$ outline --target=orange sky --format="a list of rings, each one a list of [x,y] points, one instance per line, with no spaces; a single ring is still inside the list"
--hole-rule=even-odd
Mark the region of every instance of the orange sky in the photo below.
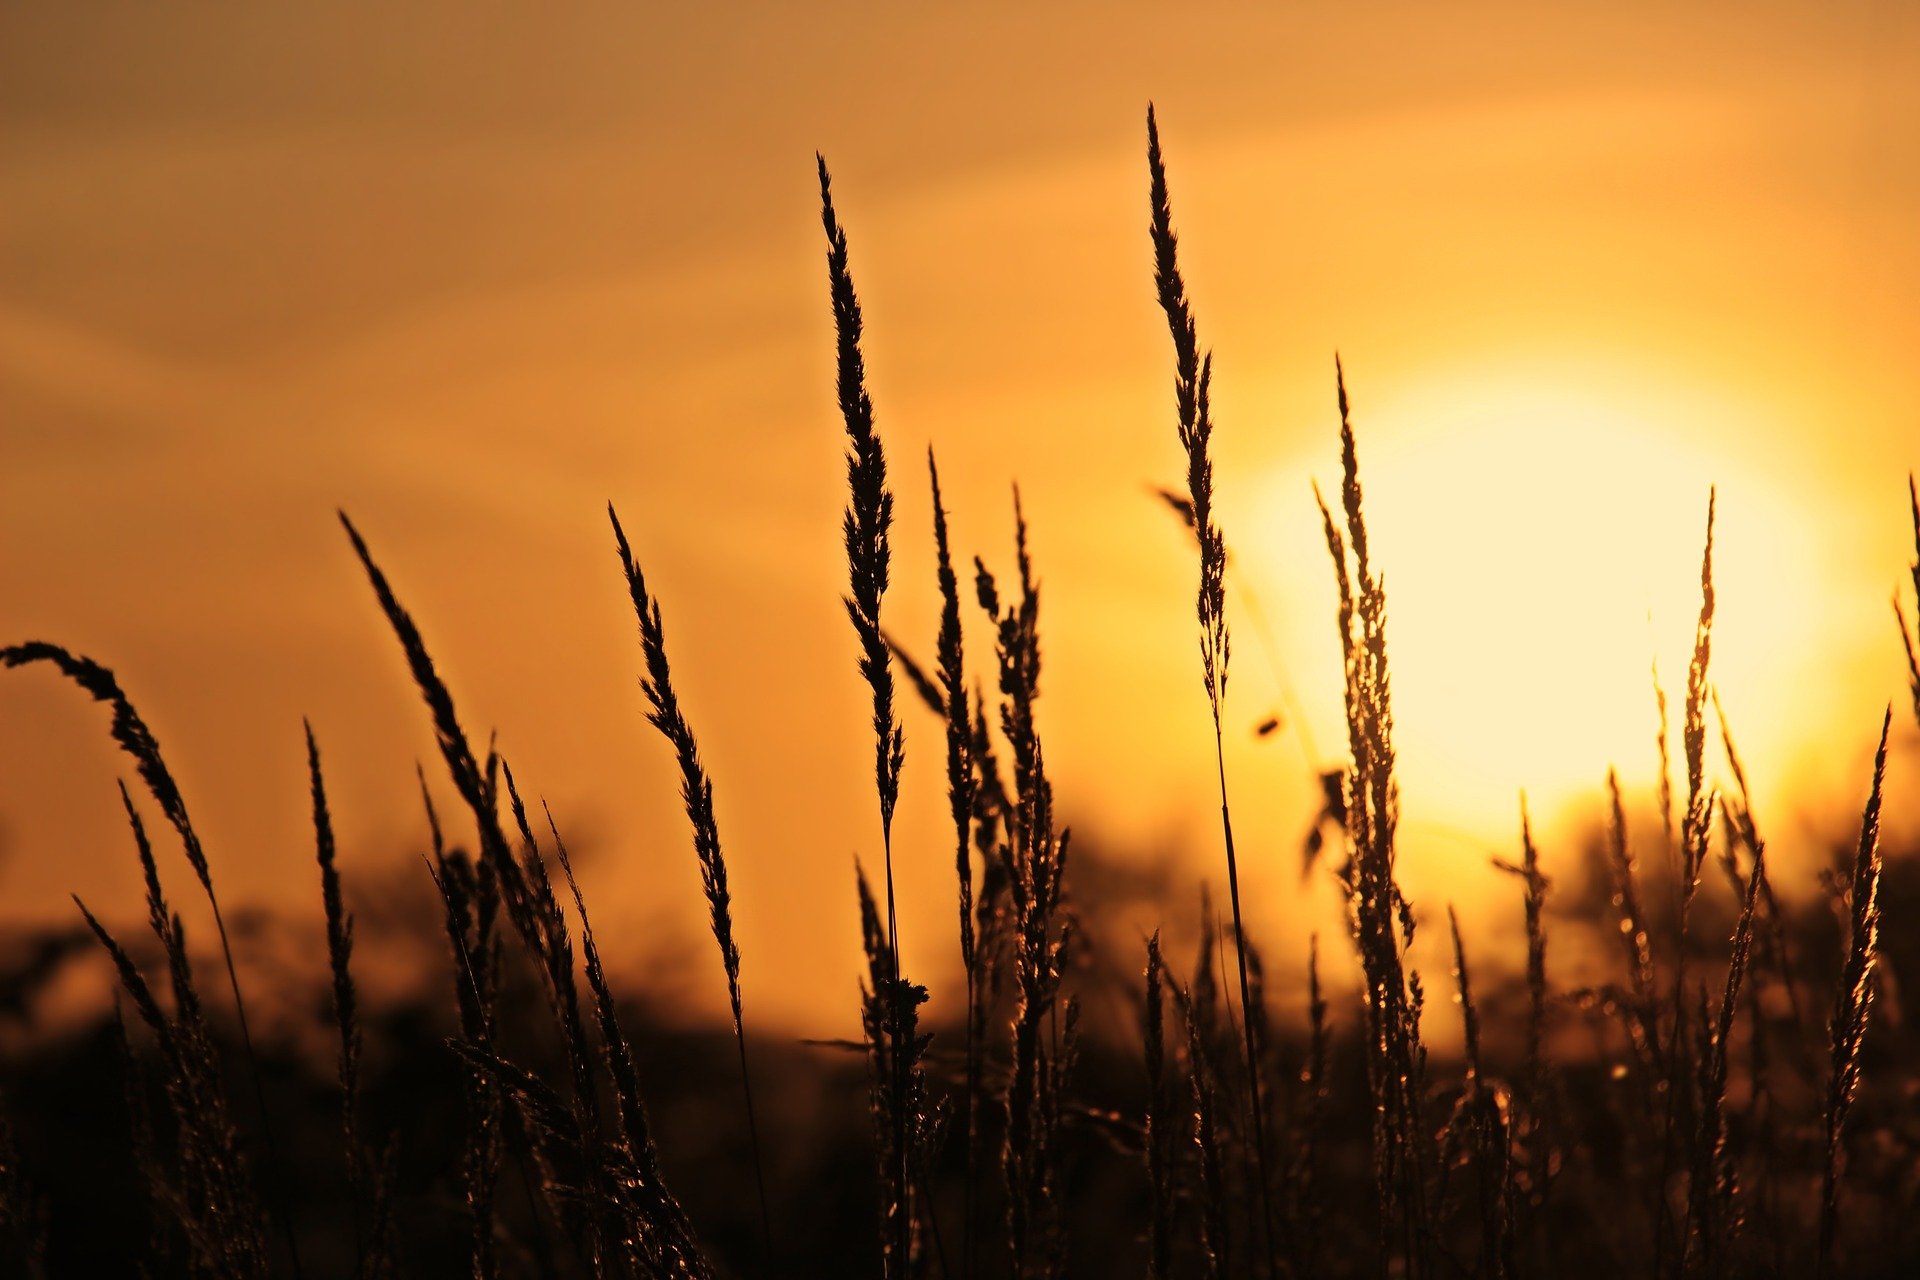
[[[1903,473],[1920,460],[1920,17],[1895,4],[1182,6],[1094,5],[577,6],[538,15],[421,4],[240,12],[224,6],[10,4],[0,14],[0,590],[7,638],[53,638],[115,666],[170,752],[228,894],[312,906],[299,721],[311,714],[329,758],[347,871],[404,865],[422,843],[411,772],[433,739],[331,512],[351,511],[426,633],[476,735],[489,729],[583,847],[608,949],[633,964],[702,935],[698,883],[665,746],[642,721],[637,646],[602,513],[615,499],[664,606],[678,682],[715,777],[751,1003],[793,1028],[844,1033],[857,960],[849,855],[876,847],[866,720],[840,593],[841,447],[811,153],[828,154],[867,312],[872,386],[900,497],[893,627],[927,650],[935,616],[922,452],[938,446],[959,546],[1009,563],[1008,483],[1022,483],[1046,589],[1044,734],[1068,818],[1110,845],[1213,867],[1211,764],[1191,620],[1192,556],[1145,486],[1179,481],[1168,341],[1149,288],[1142,109],[1161,106],[1187,278],[1215,371],[1222,523],[1323,751],[1340,741],[1330,578],[1306,481],[1337,470],[1330,356],[1345,355],[1391,608],[1411,892],[1473,898],[1485,882],[1479,848],[1510,842],[1515,792],[1579,816],[1610,761],[1641,791],[1653,781],[1650,656],[1682,681],[1708,483],[1721,485],[1723,597],[1715,668],[1775,829],[1857,806],[1873,718],[1902,678],[1885,599],[1906,561]],[[66,911],[70,889],[129,913],[138,892],[101,713],[42,672],[0,678],[0,894],[11,917]],[[1298,904],[1294,848],[1311,803],[1297,746],[1237,733],[1229,750],[1254,920],[1290,942],[1331,900]],[[910,970],[941,973],[955,945],[935,726],[910,705],[900,880]],[[1279,701],[1271,664],[1242,611],[1229,713],[1249,727]],[[718,970],[687,979],[687,998],[718,1008]]]

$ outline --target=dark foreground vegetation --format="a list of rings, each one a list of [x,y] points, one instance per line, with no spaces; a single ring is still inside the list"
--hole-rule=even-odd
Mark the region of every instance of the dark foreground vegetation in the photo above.
[[[110,670],[50,643],[0,649],[5,666],[52,669],[105,706],[144,797],[123,793],[151,936],[120,936],[80,905],[82,926],[28,938],[3,992],[17,1017],[71,957],[97,944],[113,961],[121,992],[118,1018],[28,1051],[1,1066],[0,1265],[17,1274],[808,1276],[1909,1275],[1920,1261],[1920,1061],[1899,993],[1920,988],[1920,873],[1878,840],[1895,711],[1860,735],[1880,745],[1859,782],[1859,821],[1817,885],[1775,890],[1768,841],[1712,690],[1713,498],[1706,497],[1697,638],[1671,726],[1659,694],[1657,840],[1631,828],[1617,782],[1583,882],[1550,884],[1522,812],[1507,870],[1525,956],[1470,955],[1445,907],[1401,894],[1386,591],[1370,549],[1345,379],[1336,374],[1341,483],[1321,504],[1344,658],[1347,750],[1308,850],[1313,874],[1336,876],[1348,905],[1347,936],[1261,950],[1245,932],[1222,730],[1228,688],[1227,543],[1212,506],[1210,374],[1180,270],[1159,136],[1149,113],[1150,235],[1156,291],[1173,339],[1177,438],[1188,466],[1179,508],[1196,545],[1198,664],[1219,763],[1221,914],[1170,903],[1168,928],[1143,942],[1101,928],[1117,877],[1057,820],[1040,731],[1041,601],[1017,501],[1013,574],[955,564],[930,455],[942,617],[923,666],[886,627],[894,485],[866,387],[859,304],[824,162],[819,174],[847,451],[846,605],[874,732],[875,853],[856,882],[866,960],[858,1043],[798,1046],[752,1035],[714,789],[674,683],[663,611],[611,510],[618,573],[635,609],[647,714],[676,765],[732,1017],[721,1033],[678,1031],[612,989],[561,829],[523,794],[505,758],[469,738],[419,629],[356,527],[341,520],[430,714],[459,813],[427,812],[430,887],[415,920],[443,937],[440,995],[364,1009],[355,983],[353,893],[336,859],[321,748],[308,733],[315,862],[328,942],[330,1065],[252,1029],[233,948],[270,923],[222,914],[211,863],[154,735]],[[936,1027],[923,1017],[928,991],[900,969],[891,835],[906,748],[901,701],[924,703],[940,731],[915,740],[950,797],[964,1017]],[[1554,973],[1559,939],[1608,946],[1614,980],[1573,990]],[[168,894],[180,892],[176,844],[215,927],[192,951]],[[1321,989],[1321,951],[1351,947],[1364,981],[1350,1007]],[[1412,962],[1415,933],[1451,929],[1452,971],[1422,974]],[[1278,1019],[1265,990],[1281,973],[1305,975],[1306,1017]],[[1125,1023],[1082,1015],[1083,999],[1102,986],[1128,993]],[[1440,1015],[1460,1018],[1462,1053],[1433,1056],[1426,1040]],[[1920,721],[1920,670],[1904,615],[1914,717]]]

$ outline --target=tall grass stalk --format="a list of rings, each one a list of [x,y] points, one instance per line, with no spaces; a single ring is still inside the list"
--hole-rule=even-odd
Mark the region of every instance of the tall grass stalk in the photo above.
[[[862,312],[849,267],[848,242],[832,204],[830,176],[823,156],[816,155],[823,225],[828,244],[829,289],[836,330],[836,382],[839,405],[849,441],[846,463],[849,501],[842,524],[850,587],[844,603],[860,646],[860,671],[870,690],[875,741],[875,781],[880,813],[886,896],[887,957],[894,968],[884,981],[891,1049],[894,1185],[902,1199],[893,1207],[888,1253],[888,1276],[904,1276],[910,1264],[913,1210],[909,1141],[909,1047],[906,1041],[908,985],[901,971],[892,850],[892,826],[904,756],[903,732],[894,712],[891,655],[882,631],[881,610],[890,575],[893,496],[887,485],[884,449],[875,428],[861,345]]]
[[[1756,907],[1760,900],[1764,871],[1764,845],[1754,845],[1754,861],[1731,942],[1728,968],[1717,1016],[1705,1027],[1708,1041],[1698,1067],[1697,1131],[1694,1137],[1689,1185],[1689,1224],[1682,1261],[1683,1272],[1697,1255],[1709,1275],[1724,1275],[1741,1221],[1732,1208],[1736,1191],[1733,1165],[1728,1152],[1725,1098],[1729,1066],[1729,1050],[1741,989],[1751,957]],[[1749,1034],[1760,1036],[1763,1031],[1756,1020]]]
[[[975,922],[975,894],[972,863],[977,785],[972,726],[968,711],[960,601],[936,459],[929,446],[928,463],[937,558],[937,578],[942,604],[937,640],[939,706],[946,728],[948,792],[954,831],[959,941],[966,994],[965,1092],[962,1104],[964,1156],[962,1271],[969,1278],[975,1274],[976,1135],[981,1046],[979,1033],[981,978]]]
[[[651,596],[611,503],[608,509],[621,566],[638,621],[645,666],[642,687],[651,709],[648,718],[673,748],[681,776],[681,798],[689,821],[713,933],[722,958],[738,1054],[761,1218],[762,1243],[769,1267],[773,1258],[771,1219],[743,1024],[739,950],[734,936],[727,871],[714,808],[712,782],[700,758],[696,738],[682,711],[672,681],[659,602]]]
[[[1073,921],[1064,911],[1065,876],[1071,833],[1056,826],[1052,791],[1035,717],[1043,663],[1039,629],[1040,589],[1034,574],[1024,513],[1017,487],[1013,493],[1019,595],[1004,602],[995,578],[978,556],[974,561],[977,602],[994,625],[1001,730],[1011,752],[1014,781],[1005,854],[1008,940],[1015,998],[1007,1082],[1004,1097],[1006,1120],[1001,1162],[1007,1193],[1008,1242],[1014,1275],[1022,1275],[1037,1261],[1050,1276],[1063,1262],[1056,1161],[1065,1082],[1074,1058],[1078,999],[1059,1000],[1066,961],[1073,943]]]
[[[1495,857],[1494,866],[1520,880],[1524,887],[1524,924],[1527,941],[1526,976],[1528,999],[1523,1095],[1525,1101],[1527,1172],[1525,1206],[1528,1228],[1535,1228],[1546,1206],[1547,1188],[1553,1166],[1553,1139],[1546,1126],[1549,1113],[1547,1066],[1544,1044],[1548,1002],[1544,908],[1550,881],[1540,870],[1538,849],[1533,837],[1525,794],[1520,797],[1522,859],[1517,865]]]
[[[1718,797],[1705,780],[1705,708],[1708,697],[1712,625],[1717,601],[1712,574],[1717,488],[1710,488],[1700,579],[1701,598],[1683,708],[1682,741],[1688,793],[1682,813],[1670,1024],[1666,1058],[1665,1124],[1663,1129],[1661,1175],[1657,1193],[1657,1218],[1654,1267],[1663,1274],[1670,1245],[1670,1202],[1666,1192],[1688,1117],[1684,1108],[1698,1104],[1695,1073],[1685,1068],[1694,1053],[1691,1022],[1699,1022],[1698,1035],[1710,1036],[1711,1028],[1688,1015],[1686,992],[1691,907],[1707,857]]]
[[[1195,323],[1178,266],[1167,179],[1155,113],[1150,104],[1147,117],[1152,242],[1158,298],[1168,322],[1176,357],[1175,383],[1178,437],[1187,459],[1188,498],[1200,557],[1196,607],[1203,679],[1213,723],[1222,830],[1238,966],[1249,1105],[1249,1127],[1255,1159],[1256,1196],[1262,1225],[1267,1275],[1278,1275],[1276,1230],[1272,1212],[1265,1115],[1261,1086],[1260,1051],[1256,1041],[1236,853],[1224,764],[1222,716],[1230,656],[1230,639],[1225,613],[1224,591],[1226,560],[1224,537],[1214,518],[1210,402],[1211,352],[1201,355]]]
[[[1417,921],[1396,877],[1396,834],[1399,820],[1384,587],[1371,562],[1350,406],[1341,363],[1336,355],[1336,392],[1341,425],[1344,538],[1316,485],[1315,492],[1338,589],[1337,621],[1345,675],[1344,696],[1350,758],[1345,809],[1349,855],[1343,872],[1352,929],[1366,978],[1368,1078],[1373,1100],[1374,1171],[1387,1250],[1398,1247],[1409,1278],[1430,1276],[1435,1228],[1430,1215],[1428,1182],[1433,1159],[1424,1113],[1426,1054],[1419,1025],[1425,997],[1419,974],[1407,963]]]
[[[1831,1060],[1824,1118],[1825,1138],[1816,1275],[1824,1275],[1832,1268],[1839,1220],[1839,1193],[1843,1131],[1861,1079],[1863,1048],[1873,1002],[1881,919],[1879,899],[1883,862],[1879,844],[1882,800],[1891,720],[1890,706],[1883,722],[1851,877],[1849,898],[1850,928],[1830,1026]]]
[[[317,863],[320,873],[334,1014],[340,1037],[338,1072],[341,1089],[342,1124],[357,1275],[365,1280],[390,1272],[389,1242],[386,1236],[388,1187],[382,1169],[369,1154],[359,1120],[362,1034],[358,1016],[359,1003],[351,969],[353,918],[346,910],[336,860],[336,845],[318,745],[310,723],[303,723],[309,778]]]

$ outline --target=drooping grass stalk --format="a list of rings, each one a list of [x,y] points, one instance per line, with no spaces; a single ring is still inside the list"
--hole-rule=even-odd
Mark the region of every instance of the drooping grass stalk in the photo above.
[[[341,1089],[342,1125],[357,1276],[364,1278],[387,1273],[388,1267],[382,1241],[368,1232],[368,1207],[376,1221],[384,1217],[377,1204],[383,1197],[376,1166],[370,1161],[358,1120],[362,1035],[358,1015],[358,1000],[350,965],[353,943],[353,917],[346,911],[336,861],[336,845],[318,746],[310,723],[302,722],[305,736],[317,864],[320,871],[334,1014],[340,1037],[338,1072]],[[363,1206],[370,1192],[376,1204]]]
[[[1255,1177],[1268,1276],[1278,1275],[1277,1236],[1273,1218],[1260,1064],[1246,954],[1244,924],[1224,760],[1222,718],[1231,652],[1224,597],[1226,558],[1224,536],[1214,519],[1210,400],[1211,354],[1201,355],[1195,323],[1178,266],[1168,187],[1154,108],[1150,104],[1147,117],[1152,241],[1158,299],[1168,321],[1176,356],[1175,383],[1178,437],[1187,459],[1188,498],[1199,551],[1199,574],[1196,602],[1203,679],[1213,723],[1222,829],[1238,963],[1246,1069],[1249,1083],[1249,1126],[1255,1158]]]
[[[696,738],[681,708],[672,681],[659,602],[651,596],[612,505],[608,505],[619,558],[638,622],[646,670],[641,686],[651,708],[648,719],[673,748],[681,775],[681,796],[691,829],[712,929],[723,963],[738,1054],[761,1216],[762,1245],[768,1267],[773,1265],[772,1229],[743,1023],[739,949],[734,936],[727,871],[715,813],[712,782],[700,758]]]
[[[1384,588],[1371,563],[1350,409],[1342,368],[1336,355],[1336,387],[1341,426],[1345,539],[1315,486],[1325,537],[1336,570],[1338,630],[1343,658],[1350,767],[1345,808],[1349,857],[1344,873],[1351,926],[1366,977],[1368,1078],[1373,1098],[1374,1171],[1388,1253],[1398,1244],[1408,1277],[1432,1274],[1431,1247],[1436,1234],[1428,1205],[1428,1181],[1433,1159],[1424,1114],[1426,1054],[1419,1027],[1425,997],[1419,975],[1407,962],[1417,922],[1398,884],[1395,867],[1398,818]]]
[[[1920,725],[1920,639],[1915,638],[1920,635],[1920,488],[1916,487],[1914,473],[1909,473],[1909,493],[1915,552],[1915,558],[1910,568],[1915,591],[1916,611],[1915,634],[1909,634],[1908,624],[1901,606],[1898,588],[1893,595],[1893,607],[1906,656],[1915,720]]]
[[[981,1049],[979,1030],[981,977],[974,916],[973,833],[977,789],[972,726],[967,706],[962,625],[957,577],[952,564],[947,521],[934,452],[929,446],[928,458],[937,558],[937,579],[943,602],[937,642],[939,683],[936,689],[946,728],[949,803],[955,832],[955,855],[960,949],[966,992],[965,1096],[963,1102],[964,1159],[962,1270],[967,1278],[976,1275],[975,1214],[977,1171],[976,1135]]]
[[[267,1156],[269,1186],[279,1190],[273,1198],[282,1211],[276,1215],[295,1280],[303,1274],[298,1244],[284,1201],[284,1171],[240,986],[231,943],[202,842],[192,823],[182,795],[162,755],[156,738],[121,688],[112,672],[94,661],[47,642],[33,641],[0,649],[0,665],[12,668],[45,661],[94,699],[112,707],[110,731],[115,742],[134,760],[138,773],[180,839],[183,850],[210,905],[221,947]]]
[[[1875,971],[1878,963],[1881,914],[1879,899],[1883,860],[1879,844],[1881,810],[1891,719],[1891,706],[1884,717],[1851,878],[1849,935],[1830,1027],[1831,1059],[1825,1110],[1825,1143],[1815,1275],[1824,1275],[1831,1269],[1838,1228],[1838,1201],[1843,1130],[1861,1078],[1861,1057],[1873,1001]]]
[[[892,1185],[902,1199],[889,1207],[891,1215],[886,1256],[889,1277],[904,1277],[909,1269],[914,1216],[907,1100],[910,1053],[904,1040],[908,996],[906,979],[897,969],[900,959],[891,836],[904,752],[903,732],[894,712],[890,653],[882,633],[881,608],[889,577],[893,497],[887,486],[884,451],[874,426],[873,407],[866,383],[861,341],[863,318],[848,263],[848,242],[832,203],[829,173],[823,157],[816,155],[823,223],[828,244],[828,276],[836,333],[836,380],[838,400],[849,441],[847,464],[849,503],[842,522],[850,586],[845,606],[860,646],[860,671],[871,692],[875,750],[875,780],[880,813],[886,896],[887,957],[897,968],[884,979],[893,1047],[888,1056],[893,1073]]]

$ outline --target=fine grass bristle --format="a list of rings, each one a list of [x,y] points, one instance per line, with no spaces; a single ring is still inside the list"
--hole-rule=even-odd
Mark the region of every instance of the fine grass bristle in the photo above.
[[[1874,995],[1874,977],[1879,958],[1881,864],[1880,837],[1881,810],[1891,719],[1891,706],[1884,717],[1874,763],[1872,782],[1850,878],[1848,938],[1830,1026],[1831,1058],[1825,1112],[1825,1155],[1821,1196],[1817,1265],[1821,1274],[1832,1268],[1837,1237],[1843,1130],[1860,1082],[1864,1044]]]
[[[645,665],[642,687],[650,706],[648,719],[672,747],[680,770],[682,802],[691,827],[712,929],[723,963],[738,1054],[760,1207],[763,1250],[772,1265],[772,1230],[744,1031],[740,977],[741,956],[734,935],[727,869],[715,814],[712,782],[700,758],[696,738],[681,708],[672,680],[660,606],[650,593],[611,503],[608,509],[623,573],[638,622]]]

